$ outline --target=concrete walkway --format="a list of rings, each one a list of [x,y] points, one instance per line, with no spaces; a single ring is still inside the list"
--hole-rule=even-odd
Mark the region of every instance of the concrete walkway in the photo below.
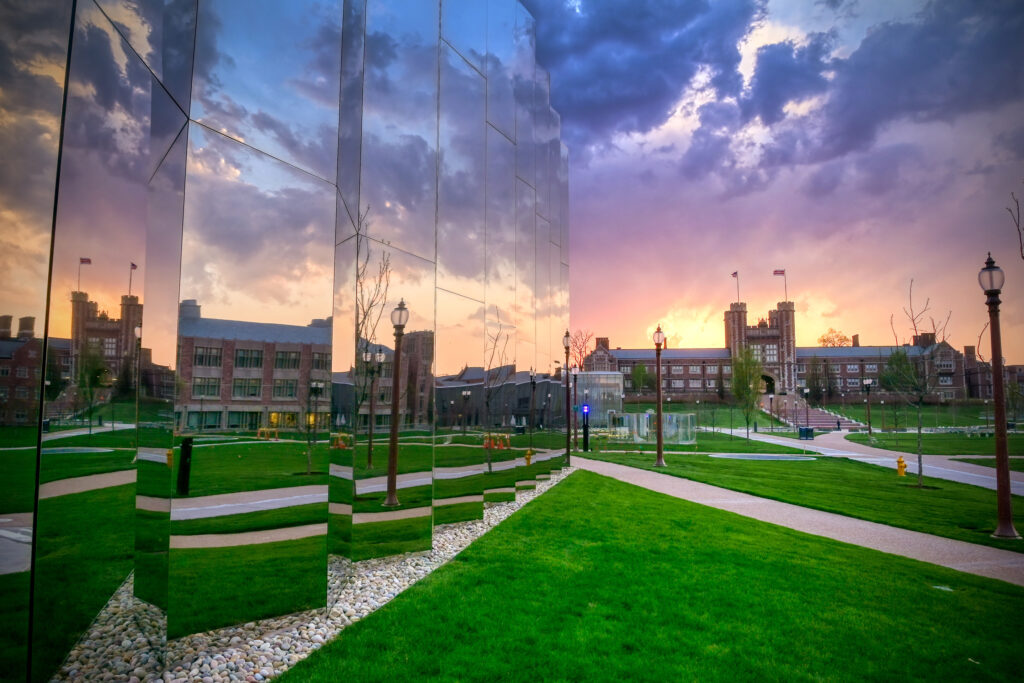
[[[813,440],[803,441],[761,433],[751,432],[750,439],[812,451],[824,456],[843,457],[896,469],[897,458],[903,455],[908,467],[908,476],[917,474],[917,455],[868,446],[845,439],[847,431],[818,433]],[[924,475],[983,487],[996,490],[996,475],[995,468],[963,462],[954,458],[971,457],[973,453],[955,456],[923,455]],[[1012,494],[1024,496],[1024,472],[1010,472]],[[737,436],[745,436],[744,430],[733,430]],[[916,438],[916,434],[906,434],[907,439]],[[981,455],[975,457],[994,457]]]
[[[137,474],[135,469],[131,469],[64,479],[41,484],[38,491],[38,499],[44,499],[135,483]]]
[[[762,498],[669,475],[575,456],[571,459],[574,466],[675,497],[803,532],[955,569],[1024,586],[1024,554],[926,534]]]

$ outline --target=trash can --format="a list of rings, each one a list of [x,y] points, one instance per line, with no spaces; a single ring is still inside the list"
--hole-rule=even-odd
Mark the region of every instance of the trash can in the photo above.
[[[804,440],[813,440],[813,428],[809,427],[799,427],[799,439]]]
[[[43,419],[42,424],[42,429],[44,433],[48,433],[50,430],[50,420],[48,419]]]

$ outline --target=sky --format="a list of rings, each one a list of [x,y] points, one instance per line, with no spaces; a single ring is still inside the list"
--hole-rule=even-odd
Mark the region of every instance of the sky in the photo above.
[[[855,0],[760,0],[527,1],[537,20],[537,60],[551,72],[552,103],[562,116],[562,136],[570,148],[571,326],[611,338],[612,347],[651,346],[651,334],[660,323],[672,347],[723,347],[723,313],[737,297],[735,271],[751,325],[784,298],[784,282],[773,270],[786,269],[789,298],[796,302],[798,345],[813,346],[829,327],[860,338],[862,345],[907,343],[913,333],[907,314],[911,289],[920,332],[940,328],[954,348],[977,344],[989,314],[976,277],[989,251],[1006,273],[1001,320],[1005,358],[1024,364],[1024,260],[1008,207],[1024,190],[1024,3],[1014,0],[916,2]],[[990,336],[985,332],[979,349],[989,358]]]

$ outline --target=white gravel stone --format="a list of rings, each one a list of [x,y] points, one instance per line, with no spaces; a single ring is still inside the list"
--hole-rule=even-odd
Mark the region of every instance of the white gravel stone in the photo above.
[[[433,530],[433,550],[355,562],[339,556],[329,555],[327,609],[319,609],[228,627],[165,642],[166,619],[159,609],[134,598],[132,574],[119,588],[69,654],[54,681],[138,681],[170,683],[240,681],[263,681],[278,675],[339,634],[341,630],[362,619],[449,560],[523,506],[552,487],[574,470],[570,467],[537,484],[536,490],[517,492],[515,502],[485,503],[484,519],[437,526]]]

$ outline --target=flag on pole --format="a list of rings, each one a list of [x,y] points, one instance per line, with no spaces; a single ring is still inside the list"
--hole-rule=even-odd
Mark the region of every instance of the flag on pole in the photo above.
[[[130,269],[133,271],[137,269],[138,267],[135,263],[131,262],[130,263]]]
[[[785,269],[775,269],[773,272],[773,276],[784,276],[787,274],[786,273]]]
[[[76,291],[81,291],[81,265],[91,265],[92,263],[91,258],[87,257],[80,257],[79,261]]]
[[[80,265],[85,265],[83,264],[91,265],[92,263],[91,258],[85,257],[80,257]]]
[[[730,275],[734,278],[738,278],[738,271],[735,271]]]
[[[785,269],[775,269],[773,272],[773,276],[782,276],[784,279],[784,293],[785,301],[789,301],[788,294],[788,282],[786,277],[786,273]]]

